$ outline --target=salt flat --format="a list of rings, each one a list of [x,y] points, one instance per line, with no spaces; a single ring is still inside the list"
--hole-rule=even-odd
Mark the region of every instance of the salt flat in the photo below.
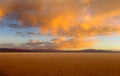
[[[120,76],[120,53],[0,53],[0,76]]]

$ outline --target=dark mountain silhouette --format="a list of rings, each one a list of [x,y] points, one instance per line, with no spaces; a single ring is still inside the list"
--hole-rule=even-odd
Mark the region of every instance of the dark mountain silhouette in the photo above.
[[[100,50],[92,49],[78,50],[63,50],[49,49],[23,49],[9,48],[0,48],[0,52],[62,52],[60,53],[65,52],[69,52],[70,53],[74,52],[87,53],[120,53],[120,51],[116,51],[106,50]]]
[[[22,49],[10,48],[0,48],[0,52],[57,52],[59,50],[51,49]]]
[[[88,49],[84,50],[80,50],[80,52],[85,52],[90,53],[88,52],[92,53],[91,52],[95,53],[93,52],[97,53],[95,52],[102,53],[110,53],[108,52],[115,53],[113,52],[117,53],[115,52],[120,52],[120,51],[108,50],[101,50],[91,49]]]

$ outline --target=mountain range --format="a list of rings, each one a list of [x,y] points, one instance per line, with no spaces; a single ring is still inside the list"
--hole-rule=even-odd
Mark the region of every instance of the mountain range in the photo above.
[[[0,48],[0,52],[62,52],[60,53],[65,52],[70,52],[70,53],[74,52],[87,53],[120,53],[120,51],[108,50],[100,50],[92,49],[78,50],[63,50],[49,49],[24,49],[10,48]]]

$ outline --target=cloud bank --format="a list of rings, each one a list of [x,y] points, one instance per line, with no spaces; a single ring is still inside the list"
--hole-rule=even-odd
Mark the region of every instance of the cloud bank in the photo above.
[[[0,0],[0,19],[2,20],[13,21],[17,21],[17,24],[10,24],[8,26],[13,28],[16,27],[16,25],[19,29],[20,27],[25,28],[34,27],[39,28],[43,35],[48,33],[52,35],[54,37],[59,37],[58,39],[54,39],[50,41],[49,44],[51,41],[53,42],[51,47],[59,49],[77,49],[81,48],[90,47],[97,41],[93,39],[88,39],[91,37],[99,36],[100,35],[104,36],[113,35],[119,35],[120,33],[120,24],[118,23],[120,15],[120,0]],[[32,34],[34,33],[30,33],[28,34]],[[116,20],[117,18],[118,20],[118,21]]]

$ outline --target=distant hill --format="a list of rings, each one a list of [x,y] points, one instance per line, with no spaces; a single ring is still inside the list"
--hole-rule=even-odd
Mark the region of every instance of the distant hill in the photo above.
[[[57,52],[59,50],[51,49],[22,49],[10,48],[0,48],[0,52]]]
[[[119,54],[120,51],[108,50],[101,50],[91,49],[87,49],[85,50],[81,50],[78,52],[83,52],[92,53],[90,52],[95,53],[93,52],[97,53],[95,52],[100,53],[111,53],[109,52],[113,53],[116,52],[114,53],[118,52]]]
[[[49,49],[23,49],[9,48],[0,48],[0,52],[62,52],[60,53],[64,52],[75,53],[73,52],[77,53],[75,52],[84,53],[120,53],[120,51],[116,51],[104,50],[97,50],[93,49],[79,50],[63,50]]]

